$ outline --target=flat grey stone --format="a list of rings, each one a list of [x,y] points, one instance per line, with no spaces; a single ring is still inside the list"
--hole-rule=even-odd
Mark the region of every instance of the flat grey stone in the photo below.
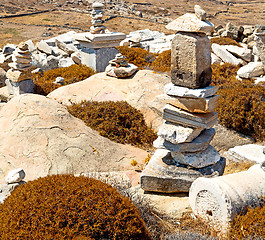
[[[216,163],[220,160],[220,156],[216,149],[213,146],[209,145],[208,148],[200,152],[191,153],[171,152],[171,155],[174,160],[178,163],[191,166],[192,167],[197,168],[201,168],[206,167],[212,165]]]
[[[153,144],[155,148],[160,149],[165,149],[172,152],[180,152],[184,153],[189,152],[195,152],[202,151],[208,148],[209,144],[213,138],[215,134],[215,132],[214,128],[209,128],[211,129],[206,129],[202,131],[200,135],[193,140],[192,142],[185,142],[177,144],[174,144],[168,141],[161,137],[159,137],[155,140]]]
[[[193,181],[200,177],[205,176],[209,177],[223,174],[226,162],[224,158],[222,158],[215,164],[204,168],[198,169],[193,168],[185,166],[186,165],[176,164],[176,163],[171,156],[169,151],[160,149],[155,152],[148,164],[144,170],[141,175],[141,188],[146,191],[155,192],[169,193],[184,192],[188,192],[191,185]]]
[[[41,40],[41,41],[37,43],[36,47],[39,51],[48,55],[51,55],[52,54],[52,50],[50,46],[43,40]]]
[[[251,61],[251,50],[247,48],[235,46],[233,45],[225,45],[226,50],[231,53],[237,57],[241,58],[246,61],[249,62]]]
[[[190,113],[175,107],[171,105],[168,104],[164,107],[163,112],[163,119],[164,119],[169,122],[176,123],[181,125],[190,127],[195,128],[199,128],[208,129],[212,127],[217,123],[218,119],[218,113],[216,112],[207,113],[203,114],[195,113]]]
[[[7,78],[6,83],[8,89],[8,93],[12,95],[17,95],[27,93],[33,93],[34,91],[34,83],[32,79],[25,80],[18,82],[14,82],[8,79]]]
[[[265,74],[265,69],[263,67],[263,63],[261,62],[251,62],[246,65],[242,67],[237,71],[237,75],[242,78],[248,78],[257,77],[261,75]]]
[[[256,33],[255,36],[255,41],[258,52],[258,54],[263,64],[264,70],[265,68],[265,32],[261,32],[263,33]]]
[[[172,96],[185,97],[200,98],[204,98],[212,96],[217,92],[217,88],[214,86],[208,86],[204,88],[195,89],[191,89],[186,87],[177,86],[172,83],[169,83],[165,85],[164,89],[164,93]]]
[[[168,141],[172,143],[172,144],[176,144],[186,142],[190,142],[200,134],[203,129],[201,128],[194,128],[186,127],[181,125],[168,122],[164,122],[159,129],[158,133],[158,137],[159,136]]]

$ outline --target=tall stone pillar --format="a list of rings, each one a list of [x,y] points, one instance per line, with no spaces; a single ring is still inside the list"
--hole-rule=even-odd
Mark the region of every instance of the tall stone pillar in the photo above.
[[[92,27],[90,28],[90,32],[80,33],[81,34],[76,34],[75,39],[79,42],[81,46],[83,51],[89,54],[89,58],[88,60],[89,66],[98,72],[104,72],[106,67],[108,66],[110,60],[114,59],[119,52],[115,47],[119,46],[120,42],[126,38],[126,35],[123,33],[111,32],[107,30],[103,24],[103,19],[102,21],[103,13],[102,8],[105,6],[101,3],[96,2],[91,5],[93,9],[91,13],[92,21]]]
[[[211,44],[205,32],[213,30],[213,25],[205,20],[205,11],[198,6],[195,6],[195,14],[185,14],[167,25],[167,28],[177,31],[172,43],[171,76],[171,82],[164,87],[165,96],[163,100],[167,103],[163,110],[163,119],[165,120],[158,132],[158,139],[153,143],[157,149],[141,176],[141,187],[146,191],[162,192],[166,193],[181,192],[188,192],[193,181],[199,177],[204,176],[210,177],[223,174],[225,165],[225,159],[221,157],[214,147],[209,144],[215,135],[215,131],[212,127],[217,123],[218,115],[214,110],[217,105],[218,99],[216,87],[210,86],[211,80]]]

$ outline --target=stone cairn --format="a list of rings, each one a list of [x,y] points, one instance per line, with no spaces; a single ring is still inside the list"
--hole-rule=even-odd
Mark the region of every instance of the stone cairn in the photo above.
[[[158,132],[158,138],[154,143],[154,147],[158,148],[141,175],[141,187],[146,191],[163,192],[167,193],[180,192],[188,192],[193,181],[202,176],[211,176],[222,175],[225,167],[225,159],[220,156],[213,146],[209,145],[215,134],[215,130],[212,127],[217,123],[218,115],[214,110],[217,105],[219,95],[215,95],[217,88],[210,85],[211,81],[211,44],[205,32],[213,30],[214,26],[205,19],[205,11],[197,5],[195,8],[195,14],[185,14],[167,25],[167,28],[175,30],[177,32],[172,42],[171,77],[171,83],[167,84],[164,89],[164,100],[166,104],[163,110],[163,119],[165,120]]]
[[[92,4],[92,7],[93,9],[91,13],[92,21],[92,25],[90,29],[90,32],[93,34],[100,34],[105,33],[105,31],[106,27],[103,24],[102,16],[103,18],[103,13],[102,8],[105,6],[102,3],[96,2]]]
[[[107,66],[105,71],[106,73],[106,75],[118,78],[123,78],[128,77],[135,73],[137,71],[138,67],[133,64],[128,64],[128,62],[124,59],[127,58],[120,53],[118,53],[117,55],[116,53],[115,59],[109,61],[109,65]]]
[[[32,77],[31,73],[32,69],[31,62],[31,54],[26,43],[22,42],[18,46],[14,52],[12,58],[13,62],[8,64],[10,68],[7,72],[6,77],[7,75],[6,86],[7,84],[9,94],[18,95],[24,93],[33,93],[34,88],[34,84],[32,79],[30,78]]]

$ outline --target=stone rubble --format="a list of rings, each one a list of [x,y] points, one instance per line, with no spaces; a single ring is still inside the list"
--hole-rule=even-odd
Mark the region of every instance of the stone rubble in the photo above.
[[[102,9],[104,6],[103,4],[98,2],[94,2],[92,5],[93,10],[92,10],[91,14],[92,20],[92,25],[90,29],[90,32],[93,34],[100,34],[105,33],[105,31],[106,27],[103,24],[103,19],[102,21],[103,13]]]
[[[7,72],[6,75],[7,78],[5,82],[8,88],[8,90],[9,94],[13,95],[17,95],[25,93],[33,93],[34,85],[33,81],[31,78],[31,73],[32,69],[31,62],[31,55],[28,49],[28,45],[24,42],[21,42],[13,53],[13,62],[8,64],[10,68]]]
[[[177,31],[172,43],[171,74],[171,82],[165,86],[164,91],[167,97],[163,96],[163,100],[166,104],[163,110],[163,118],[165,121],[158,131],[158,139],[154,142],[154,146],[158,148],[141,175],[141,186],[143,190],[148,191],[169,193],[178,192],[188,192],[193,181],[200,176],[205,176],[209,177],[223,174],[225,165],[225,161],[210,143],[216,131],[212,127],[217,123],[218,115],[214,110],[217,104],[216,87],[209,86],[211,82],[211,45],[209,40],[204,32],[207,29],[201,27],[205,25],[214,27],[209,23],[200,20],[205,18],[203,11],[200,7],[196,6],[195,9],[196,14],[185,14],[167,25]],[[189,22],[187,19],[193,19]],[[198,107],[201,103],[202,107]]]
[[[109,65],[107,66],[105,71],[106,73],[106,75],[118,78],[124,78],[129,77],[135,73],[138,69],[138,67],[133,64],[128,64],[128,63],[125,59],[126,57],[119,53],[118,53],[113,60],[109,61]]]

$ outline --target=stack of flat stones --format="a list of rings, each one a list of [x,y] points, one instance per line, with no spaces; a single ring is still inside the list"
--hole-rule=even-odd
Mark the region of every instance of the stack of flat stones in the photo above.
[[[25,93],[33,93],[34,88],[34,84],[32,79],[30,78],[32,77],[31,73],[32,69],[31,62],[31,54],[26,43],[22,42],[18,46],[14,52],[12,58],[13,62],[8,64],[10,68],[7,72],[6,77],[7,75],[6,86],[7,84],[9,94],[16,95],[22,94]]]
[[[178,18],[168,25],[170,29],[176,30],[176,34],[172,43],[171,76],[171,82],[164,87],[164,91],[163,100],[166,104],[163,110],[163,116],[164,122],[158,132],[158,139],[153,143],[157,149],[143,172],[141,176],[141,187],[146,191],[170,193],[177,192],[188,192],[191,185],[198,177],[206,176],[208,177],[222,175],[224,171],[225,161],[210,143],[215,134],[214,126],[218,120],[218,115],[214,110],[217,105],[219,96],[215,95],[217,90],[215,86],[209,86],[211,82],[211,44],[205,32],[213,29],[213,25],[205,20],[205,12],[197,5],[195,8],[195,14],[186,14]]]
[[[106,27],[103,24],[103,19],[102,21],[103,13],[102,9],[104,6],[103,4],[98,2],[94,2],[92,5],[93,10],[92,10],[91,14],[92,20],[92,25],[90,29],[90,32],[93,34],[98,34],[105,33],[105,31]]]
[[[118,78],[124,78],[129,77],[133,74],[138,70],[138,67],[133,64],[128,64],[128,62],[124,59],[127,58],[120,53],[118,53],[117,55],[116,53],[115,59],[109,61],[109,65],[107,66],[105,71],[106,73],[106,75]]]

